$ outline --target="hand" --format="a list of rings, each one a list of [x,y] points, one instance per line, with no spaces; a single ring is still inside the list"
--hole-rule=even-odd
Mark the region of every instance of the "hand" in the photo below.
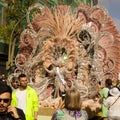
[[[19,118],[19,116],[16,108],[11,105],[9,106],[8,107],[8,113],[10,113],[12,117],[16,118],[15,119]]]

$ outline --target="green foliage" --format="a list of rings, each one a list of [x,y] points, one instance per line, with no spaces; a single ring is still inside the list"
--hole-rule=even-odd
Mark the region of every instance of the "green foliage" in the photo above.
[[[0,26],[0,39],[3,39],[5,43],[9,43],[10,38],[10,34],[14,25],[14,22],[11,22],[11,23],[5,26],[1,25]]]
[[[74,8],[80,4],[85,4],[90,5],[91,4],[91,0],[38,0],[40,4],[42,4],[44,6],[53,7],[59,5],[71,5],[72,7],[73,8]]]
[[[19,33],[21,33],[25,28],[27,24],[26,20],[25,16],[26,18],[26,13],[29,7],[30,6],[34,3],[39,1],[35,0],[15,0],[14,2],[10,1],[8,1],[8,6],[4,9],[6,9],[6,23],[8,24],[4,25],[0,25],[0,39],[4,40],[5,43],[9,43],[10,39],[12,39],[15,37],[19,37],[15,35]],[[12,34],[12,38],[11,37]]]
[[[85,4],[91,6],[92,6],[93,3],[91,2],[94,0],[38,0],[41,5],[51,7],[49,8],[56,7],[58,5],[69,5],[74,9],[80,4]]]
[[[8,3],[7,12],[7,17],[6,18],[9,24],[11,21],[15,21],[16,23],[24,16],[26,16],[27,11],[30,6],[34,3],[38,1],[36,0],[32,1],[34,0],[15,0],[14,4],[13,2]],[[26,19],[22,19],[19,25],[19,29],[20,28],[24,29],[24,27],[26,24]]]

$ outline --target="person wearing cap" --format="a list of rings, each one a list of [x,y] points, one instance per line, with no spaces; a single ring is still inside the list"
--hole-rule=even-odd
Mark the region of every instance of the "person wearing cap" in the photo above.
[[[110,96],[104,101],[104,105],[107,106],[108,110],[108,120],[120,120],[120,92],[118,88],[115,87],[113,88],[109,91]]]

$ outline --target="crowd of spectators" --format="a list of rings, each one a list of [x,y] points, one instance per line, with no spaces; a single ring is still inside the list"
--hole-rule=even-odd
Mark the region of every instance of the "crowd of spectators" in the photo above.
[[[83,102],[80,95],[78,90],[75,88],[71,87],[65,91],[59,90],[60,103],[55,109],[56,109],[53,115],[52,116],[51,120],[77,120],[120,120],[120,98],[119,81],[116,81],[116,84],[113,84],[113,81],[110,79],[106,79],[104,85],[101,84],[101,82],[98,82],[98,93],[96,97],[97,101],[101,104],[101,108],[96,114],[93,118],[89,118],[89,114],[87,110],[82,108],[82,104]],[[0,89],[3,89],[3,85],[6,89],[10,87],[12,91],[13,92],[4,90],[0,94],[0,118],[1,116],[2,109],[5,116],[6,115],[13,118],[11,119],[13,120],[37,120],[38,114],[39,104],[38,95],[35,89],[28,85],[28,81],[29,81],[26,75],[25,74],[21,74],[17,77],[12,78],[10,83],[8,83],[7,78],[5,74],[1,74],[0,79]],[[54,100],[55,96],[55,87],[53,83],[50,83],[47,87],[43,97],[45,97],[49,98],[50,95]],[[9,108],[9,105],[13,107],[10,107],[13,111],[13,115],[12,114],[8,115],[8,112],[5,110]],[[22,117],[19,116],[19,109],[23,111]],[[6,96],[5,94],[5,99],[4,97],[4,93],[6,94],[6,92],[11,95]],[[8,96],[9,96],[10,101],[7,102],[6,100]],[[16,119],[16,115],[14,115],[15,114],[17,114],[17,118],[19,118],[20,119]],[[25,119],[24,117],[25,114]]]

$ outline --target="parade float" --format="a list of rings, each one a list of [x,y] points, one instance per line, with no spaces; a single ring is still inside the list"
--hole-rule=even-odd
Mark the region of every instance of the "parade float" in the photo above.
[[[24,73],[28,76],[29,80],[29,84],[37,90],[39,97],[40,104],[40,108],[57,108],[59,103],[59,97],[58,93],[60,89],[69,89],[66,87],[75,87],[79,90],[81,97],[83,100],[84,108],[88,107],[95,112],[97,108],[101,106],[93,101],[98,92],[98,83],[101,82],[104,86],[104,82],[106,78],[110,78],[114,81],[118,80],[118,75],[120,71],[120,61],[119,63],[120,55],[119,51],[120,49],[120,37],[114,22],[110,16],[107,11],[99,6],[94,6],[92,7],[84,5],[79,5],[76,9],[72,9],[71,6],[65,5],[60,5],[56,7],[52,8],[44,7],[38,4],[36,4],[28,9],[27,16],[27,20],[28,24],[25,29],[21,34],[19,44],[19,50],[17,55],[15,61],[16,68],[13,75],[19,75],[20,73]],[[49,95],[45,95],[46,89],[49,84],[54,84],[54,96],[52,97]],[[32,20],[29,19],[30,13],[33,9],[38,9],[38,12],[34,16]]]

